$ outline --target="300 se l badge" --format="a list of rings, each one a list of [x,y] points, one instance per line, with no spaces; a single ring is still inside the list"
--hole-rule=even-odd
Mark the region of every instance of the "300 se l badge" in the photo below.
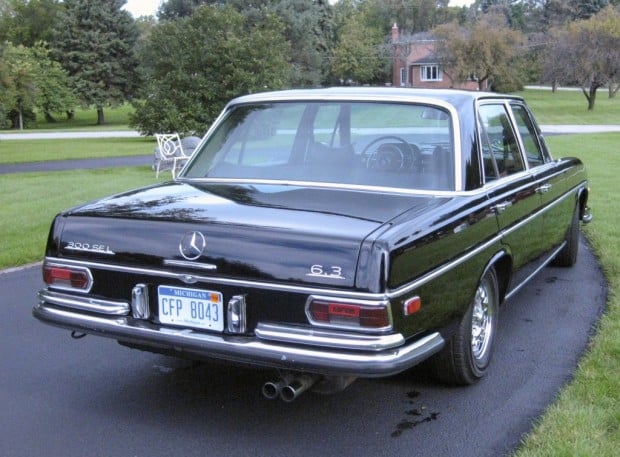
[[[33,314],[43,322],[72,330],[114,338],[124,345],[169,354],[276,368],[281,376],[263,386],[264,396],[291,401],[304,390],[339,391],[357,377],[391,376],[426,360],[439,381],[454,384],[473,384],[490,369],[502,303],[548,263],[570,267],[577,259],[580,223],[591,220],[585,167],[578,158],[553,158],[527,105],[520,97],[478,92],[403,89],[344,88],[274,92],[244,96],[230,102],[175,180],[89,203],[57,215],[50,229],[43,269],[45,284]]]

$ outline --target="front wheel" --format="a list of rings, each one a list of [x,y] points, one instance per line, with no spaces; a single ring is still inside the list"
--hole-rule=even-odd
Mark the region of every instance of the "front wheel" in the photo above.
[[[460,323],[456,332],[447,343],[443,350],[434,357],[431,362],[438,379],[444,383],[456,385],[469,385],[474,383],[485,375],[490,364],[498,321],[499,307],[499,296],[497,276],[494,269],[490,267],[481,278],[472,301],[468,309]]]

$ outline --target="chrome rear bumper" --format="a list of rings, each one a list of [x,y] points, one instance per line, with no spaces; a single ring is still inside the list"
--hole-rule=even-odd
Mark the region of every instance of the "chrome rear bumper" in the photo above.
[[[94,334],[145,347],[151,347],[155,350],[172,350],[184,355],[225,360],[233,362],[283,369],[312,372],[327,375],[343,375],[361,377],[376,377],[389,376],[403,371],[417,364],[440,350],[444,344],[444,340],[438,332],[414,341],[405,343],[401,335],[388,335],[375,337],[345,333],[337,341],[337,334],[311,331],[305,334],[297,329],[268,324],[260,324],[256,330],[256,336],[202,333],[189,329],[164,327],[131,316],[105,315],[86,312],[74,303],[79,297],[69,302],[59,303],[58,294],[50,294],[42,290],[39,295],[40,300],[33,310],[33,316],[45,323],[81,332]]]

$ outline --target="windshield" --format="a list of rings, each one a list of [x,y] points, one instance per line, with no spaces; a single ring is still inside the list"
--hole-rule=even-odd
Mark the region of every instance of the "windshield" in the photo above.
[[[430,190],[454,190],[454,157],[451,120],[448,112],[436,107],[418,104],[351,102],[280,102],[235,106],[227,112],[185,169],[182,177],[193,179],[260,180],[358,185]]]

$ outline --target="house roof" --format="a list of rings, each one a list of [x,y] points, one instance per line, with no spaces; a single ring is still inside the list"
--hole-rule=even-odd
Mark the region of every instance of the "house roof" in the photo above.
[[[439,61],[437,54],[433,52],[416,60],[411,61],[410,64],[416,65],[415,64],[421,65],[428,64],[437,64]]]
[[[399,35],[399,41],[405,43],[428,42],[433,42],[438,40],[431,32],[425,31],[424,32],[420,32],[413,34],[403,34]]]

